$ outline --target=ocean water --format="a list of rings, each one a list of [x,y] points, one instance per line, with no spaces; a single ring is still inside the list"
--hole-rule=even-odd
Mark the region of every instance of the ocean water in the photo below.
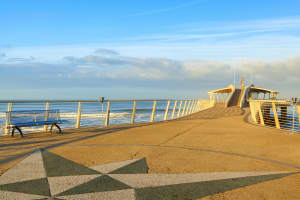
[[[96,126],[104,126],[107,107],[107,103],[93,102],[91,103],[82,103],[81,127]],[[133,102],[111,102],[110,124],[126,124],[130,123],[132,114]],[[60,116],[62,120],[66,120],[66,122],[60,125],[64,128],[74,128],[76,123],[77,111],[78,107],[78,103],[50,103],[50,109],[60,109]],[[150,121],[153,105],[153,101],[137,101],[135,122],[146,122]],[[45,110],[45,103],[14,103],[12,109],[13,111],[24,110]],[[157,101],[157,104],[155,117],[155,121],[159,121],[163,120],[167,105],[167,101]],[[7,104],[0,104],[0,134],[4,134],[5,120],[5,111],[7,111]],[[43,127],[25,127],[21,129],[25,132],[30,132],[41,131]],[[175,102],[171,101],[168,114],[168,119],[170,119],[172,114],[174,103]],[[175,116],[176,118],[179,106],[178,102],[175,111]]]

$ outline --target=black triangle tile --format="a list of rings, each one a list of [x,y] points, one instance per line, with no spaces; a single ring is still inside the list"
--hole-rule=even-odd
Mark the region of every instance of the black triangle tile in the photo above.
[[[268,175],[248,177],[229,179],[202,182],[181,184],[165,186],[154,187],[140,188],[136,189],[137,199],[150,200],[171,200],[194,199],[198,199],[219,193],[221,193],[235,189],[252,185],[267,181],[273,180],[285,177],[296,173],[289,173],[287,174],[282,174]]]
[[[26,181],[13,183],[2,185],[0,185],[0,190],[23,193],[38,195],[46,196],[50,196],[50,191],[48,182],[46,178],[44,178],[40,179],[30,180]]]
[[[102,176],[96,178],[90,181],[70,189],[57,195],[58,196],[73,195],[78,194],[93,193],[98,192],[113,191],[125,189],[131,189],[131,187],[125,184],[106,175],[102,175]]]
[[[85,175],[100,174],[100,172],[94,170],[79,164],[67,159],[53,153],[46,151],[42,151],[42,154],[45,168],[47,176],[49,177],[64,176],[81,175]]]
[[[147,174],[149,169],[145,158],[144,158],[135,162],[120,168],[113,171],[108,174],[111,174]]]

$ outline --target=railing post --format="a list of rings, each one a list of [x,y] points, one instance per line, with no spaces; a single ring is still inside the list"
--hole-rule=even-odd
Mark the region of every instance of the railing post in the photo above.
[[[274,117],[276,128],[280,129],[280,123],[278,117],[277,108],[275,103],[273,101],[272,105]]]
[[[195,100],[193,100],[192,106],[190,112],[191,113],[193,113],[194,108],[195,104]]]
[[[174,103],[172,114],[171,119],[174,119],[174,117],[176,109],[177,103],[177,99]]]
[[[200,100],[198,100],[196,106],[196,111],[197,113],[200,109]]]
[[[191,113],[194,113],[196,102],[196,100],[193,100],[193,104],[191,109]]]
[[[195,100],[193,111],[194,114],[196,112],[197,102],[199,100]]]
[[[264,120],[263,114],[262,111],[262,103],[258,103],[260,102],[256,103],[256,104],[258,107],[258,108],[260,119],[260,124],[264,126],[265,125]]]
[[[157,101],[155,100],[154,99],[153,104],[152,114],[151,117],[150,122],[153,122],[155,118],[155,116]]]
[[[9,135],[10,131],[9,122],[7,116],[6,118],[6,124],[5,131],[5,135]],[[7,111],[9,112],[13,110],[12,109],[13,104],[12,103],[8,103],[8,107]]]
[[[191,109],[193,104],[193,100],[190,100],[190,106],[187,112],[187,114],[190,114],[191,113]]]
[[[196,100],[195,108],[195,112],[199,111],[198,110],[199,104],[199,100]]]
[[[185,112],[187,104],[187,100],[186,99],[184,105],[181,116],[184,116],[185,114]]]
[[[300,105],[298,103],[297,107],[298,117],[298,121],[300,125]]]
[[[182,105],[183,101],[181,99],[179,107],[177,114],[177,118],[181,117],[180,116]]]
[[[76,123],[76,127],[74,128],[80,128],[81,116],[82,107],[82,103],[80,102],[78,102],[77,116]]]
[[[189,99],[188,102],[185,112],[185,115],[189,114],[188,113],[188,109],[189,111],[191,101]]]
[[[136,108],[136,101],[133,101],[133,106],[131,120],[131,124],[134,124],[135,122]]]
[[[164,120],[167,120],[168,116],[169,108],[170,104],[170,100],[169,100],[166,107],[164,118]]]
[[[110,110],[110,108],[111,102],[109,101],[108,100],[107,105],[106,118],[105,123],[105,127],[108,127],[109,125]]]
[[[45,107],[46,112],[45,113],[44,120],[47,121],[48,121],[49,115],[50,103],[48,102],[46,102]],[[46,131],[47,133],[48,128],[47,124],[46,126],[45,124],[43,128],[45,133]]]
[[[194,106],[194,104],[195,100],[192,100],[191,107],[189,111],[189,114],[191,114],[193,110]]]

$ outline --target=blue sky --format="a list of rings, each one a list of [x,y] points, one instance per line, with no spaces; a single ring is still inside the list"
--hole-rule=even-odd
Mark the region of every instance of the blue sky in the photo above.
[[[283,96],[300,96],[300,92],[295,89],[295,84],[300,84],[300,2],[295,0],[281,1],[277,0],[251,1],[229,0],[213,0],[133,1],[51,0],[2,1],[0,8],[0,99],[41,98],[95,98],[102,96],[113,98],[150,98],[205,97],[208,90],[232,84],[233,71],[237,71],[239,77],[244,75],[249,82],[251,75],[258,86],[280,90]]]

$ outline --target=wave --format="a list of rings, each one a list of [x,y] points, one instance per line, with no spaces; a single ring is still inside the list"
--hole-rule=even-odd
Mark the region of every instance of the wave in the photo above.
[[[97,113],[89,113],[87,114],[81,114],[81,118],[104,118],[106,117],[106,113],[99,113],[101,114]],[[110,118],[116,118],[127,117],[131,116],[131,113],[125,112],[121,112],[123,113],[110,113]],[[77,113],[62,113],[60,114],[61,118],[75,118],[77,117]]]

